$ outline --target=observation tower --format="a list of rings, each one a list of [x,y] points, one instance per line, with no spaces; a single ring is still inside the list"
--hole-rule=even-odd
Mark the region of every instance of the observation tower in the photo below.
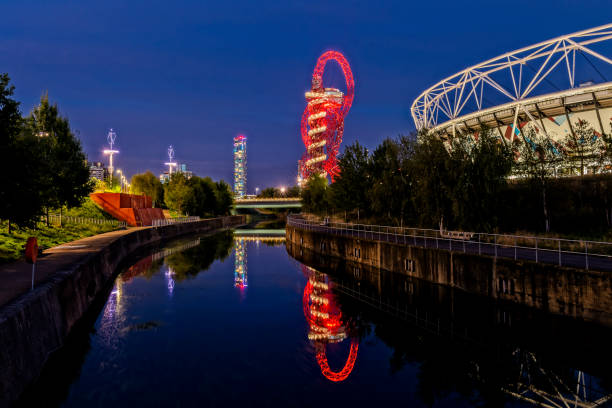
[[[301,119],[301,136],[306,148],[306,151],[299,162],[299,179],[305,180],[314,174],[319,174],[325,177],[330,176],[332,183],[339,172],[337,161],[337,156],[344,132],[344,120],[352,104],[354,96],[354,80],[348,61],[341,53],[334,51],[327,51],[319,57],[313,72],[311,90],[305,93],[307,105]],[[335,88],[325,88],[323,82],[323,75],[326,65],[329,60],[335,60],[342,70],[346,84],[346,94]]]

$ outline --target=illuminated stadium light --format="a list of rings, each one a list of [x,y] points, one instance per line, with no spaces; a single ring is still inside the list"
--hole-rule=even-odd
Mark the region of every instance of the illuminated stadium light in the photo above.
[[[109,173],[111,176],[112,180],[113,170],[114,172],[113,157],[114,155],[119,153],[119,151],[114,149],[113,148],[116,138],[116,132],[111,128],[108,133],[107,136],[107,140],[109,144],[109,149],[107,149],[103,150],[103,154],[109,156]]]
[[[168,148],[167,152],[169,160],[168,162],[164,163],[168,168],[168,176],[171,176],[173,168],[177,166],[177,163],[173,161],[175,156],[175,152],[173,147],[171,144]]]
[[[314,174],[325,176],[330,175],[332,183],[339,172],[337,161],[338,150],[342,141],[344,126],[344,119],[351,107],[354,96],[354,82],[351,69],[347,60],[341,53],[334,51],[327,51],[318,58],[313,74],[311,90],[305,93],[307,104],[301,119],[301,137],[306,147],[306,151],[299,162],[299,180],[304,181]],[[335,60],[342,70],[346,84],[346,94],[335,88],[324,88],[323,83],[323,75],[326,65],[329,60]]]
[[[445,140],[460,135],[477,135],[479,130],[485,127],[493,130],[504,143],[527,140],[526,131],[530,130],[543,135],[554,144],[558,144],[569,135],[575,136],[574,128],[577,121],[586,121],[593,130],[594,137],[611,133],[612,111],[612,78],[612,23],[602,26],[562,36],[501,55],[463,70],[442,80],[426,90],[417,97],[411,107],[411,114],[418,130],[427,129]],[[585,72],[601,80],[596,84]],[[594,49],[601,46],[604,51]]]
[[[237,198],[243,198],[246,194],[246,183],[247,177],[246,173],[247,169],[247,138],[243,135],[239,135],[234,138],[233,143],[234,167],[234,193]]]

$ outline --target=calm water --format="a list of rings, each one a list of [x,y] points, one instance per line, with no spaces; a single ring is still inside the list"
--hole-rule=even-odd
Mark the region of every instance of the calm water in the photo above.
[[[561,400],[603,401],[611,391],[609,330],[506,306],[391,274],[379,275],[363,270],[340,267],[312,269],[290,257],[281,238],[234,237],[230,232],[209,237],[183,239],[140,255],[121,272],[97,317],[71,338],[69,344],[51,360],[38,384],[27,393],[22,405],[78,407],[306,406],[310,407],[365,406],[530,406],[529,401],[548,401],[550,406],[565,406]]]

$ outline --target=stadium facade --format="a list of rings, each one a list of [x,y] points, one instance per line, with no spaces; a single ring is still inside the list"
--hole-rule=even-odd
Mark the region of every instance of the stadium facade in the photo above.
[[[504,143],[529,142],[528,135],[531,130],[549,139],[553,145],[562,145],[569,135],[574,134],[577,121],[586,121],[593,132],[593,138],[599,138],[604,133],[612,135],[612,23],[579,32],[562,36],[501,55],[465,69],[440,81],[423,92],[416,98],[411,107],[411,113],[418,131],[426,128],[445,140],[462,135],[477,135],[483,126],[492,130]]]

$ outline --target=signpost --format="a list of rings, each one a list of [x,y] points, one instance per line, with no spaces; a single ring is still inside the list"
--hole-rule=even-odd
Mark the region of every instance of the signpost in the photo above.
[[[25,253],[25,257],[27,262],[32,264],[32,277],[31,290],[33,290],[35,273],[35,268],[37,259],[38,251],[38,247],[37,238],[33,237],[29,237],[26,243]]]

